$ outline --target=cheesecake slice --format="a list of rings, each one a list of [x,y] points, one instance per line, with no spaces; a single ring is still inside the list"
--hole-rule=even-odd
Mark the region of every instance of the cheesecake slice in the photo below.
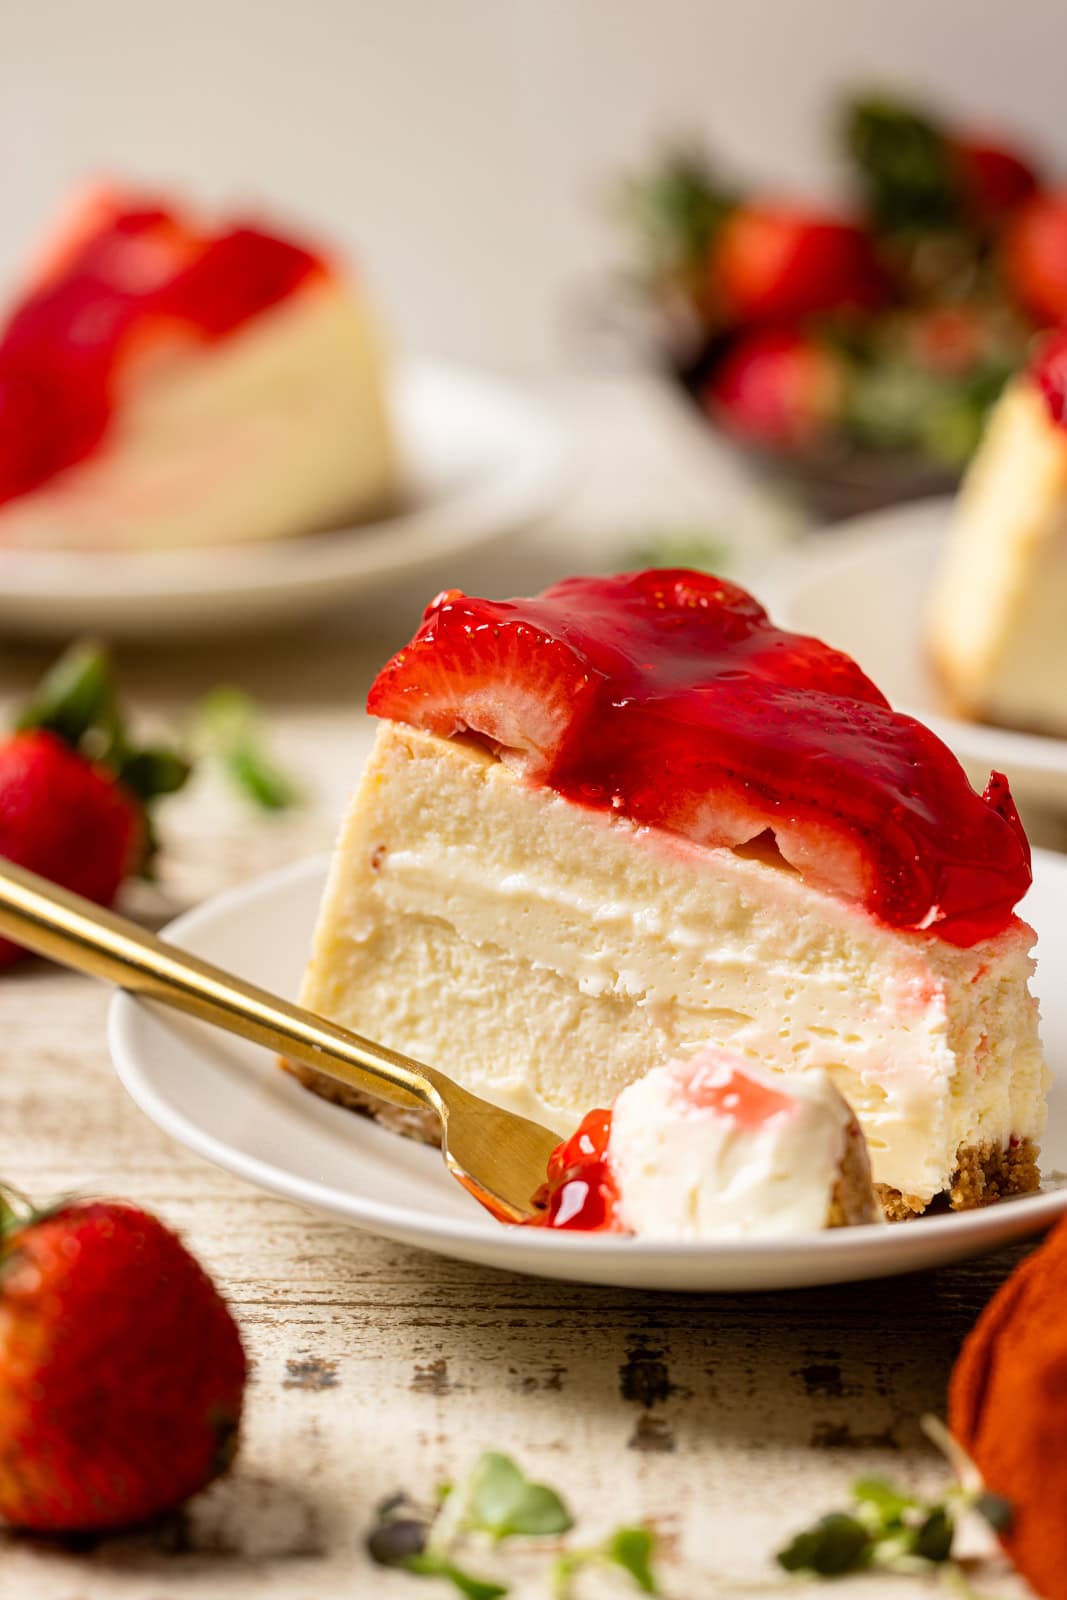
[[[235,221],[210,230],[150,198],[95,191],[77,201],[34,264],[0,334],[0,546],[46,549],[137,549],[229,545],[329,529],[366,516],[386,504],[395,490],[396,470],[377,334],[360,292],[312,249],[254,225]]]
[[[654,1068],[622,1090],[611,1109],[589,1112],[575,1134],[552,1154],[544,1193],[542,1225],[557,1229],[619,1232],[649,1239],[689,1241],[794,1237],[825,1228],[881,1221],[881,1209],[873,1189],[867,1148],[854,1114],[823,1071],[781,1075],[720,1047],[707,1047],[695,1055]]]
[[[1030,371],[1019,377],[998,402],[962,488],[932,596],[928,624],[929,649],[951,707],[968,718],[1057,735],[1067,735],[1067,447],[1067,334],[1059,333],[1044,345]]]
[[[716,1045],[781,1074],[824,1072],[858,1115],[887,1214],[921,1213],[939,1195],[962,1208],[1035,1187],[1047,1079],[1029,985],[1033,931],[1013,913],[1030,882],[1029,847],[1002,777],[979,796],[946,746],[918,722],[895,712],[847,656],[774,627],[754,598],[732,584],[689,571],[566,580],[535,599],[493,603],[448,591],[434,600],[415,639],[381,671],[368,706],[383,722],[335,852],[302,995],[304,1005],[440,1067],[473,1090],[570,1135],[591,1105],[607,1106],[652,1066]],[[385,1121],[432,1135],[419,1116],[371,1107]],[[337,1097],[328,1081],[303,1073],[310,1086]]]

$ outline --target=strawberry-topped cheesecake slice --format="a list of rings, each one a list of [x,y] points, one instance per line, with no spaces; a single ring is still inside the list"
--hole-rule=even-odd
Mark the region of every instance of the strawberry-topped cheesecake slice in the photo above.
[[[1004,779],[994,774],[984,795],[974,791],[950,751],[922,724],[894,711],[848,656],[776,628],[754,598],[726,581],[685,570],[565,580],[535,598],[493,603],[448,590],[432,603],[416,636],[378,675],[368,705],[384,724],[337,849],[304,990],[305,1004],[435,1063],[475,1090],[570,1134],[590,1105],[606,1105],[653,1064],[714,1044],[781,1073],[825,1071],[859,1117],[888,1214],[912,1215],[943,1193],[959,1208],[1036,1185],[1046,1077],[1029,983],[1033,932],[1013,914],[1030,881],[1029,848]]]
[[[797,1236],[824,1228],[879,1221],[882,1213],[873,1189],[867,1148],[854,1114],[823,1071],[784,1076],[721,1047],[707,1047],[695,1055],[655,1067],[621,1091],[611,1109],[588,1112],[576,1132],[553,1153],[541,1199],[540,1225],[571,1231],[610,1231],[666,1241]]]
[[[376,335],[362,300],[327,261],[303,245],[244,221],[207,228],[150,197],[100,190],[78,197],[39,255],[0,330],[0,545],[46,548],[134,548],[224,544],[272,538],[336,526],[384,503],[393,488],[395,472]]]
[[[998,402],[960,492],[947,545],[933,591],[929,621],[929,641],[933,661],[953,706],[970,718],[1059,735],[1067,734],[1067,431],[1067,332],[1059,331],[1042,342],[1028,371],[1015,380]]]

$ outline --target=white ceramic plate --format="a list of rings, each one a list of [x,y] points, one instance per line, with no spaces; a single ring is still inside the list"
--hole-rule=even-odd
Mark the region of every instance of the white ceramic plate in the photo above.
[[[566,481],[566,447],[555,422],[536,400],[509,383],[465,369],[430,363],[413,363],[397,368],[391,400],[407,479],[405,507],[386,519],[317,535],[245,546],[177,551],[67,553],[0,550],[0,628],[51,635],[90,629],[113,636],[192,632],[293,617],[361,593],[530,524],[553,508]]]
[[[111,1008],[110,1039],[113,1058],[125,1087],[150,1118],[178,1141],[251,1182],[390,1238],[462,1259],[549,1277],[642,1289],[719,1291],[786,1288],[900,1273],[961,1258],[1041,1230],[1067,1209],[1067,1186],[967,1214],[941,1216],[892,1227],[840,1229],[785,1243],[672,1245],[508,1227],[495,1222],[447,1175],[438,1154],[311,1095],[261,1050],[153,1005],[120,994]],[[306,861],[218,898],[177,920],[166,932],[177,944],[286,996],[297,991],[324,880],[325,861]],[[1027,913],[1041,930],[1040,971],[1047,975],[1043,1035],[1056,1075],[1045,1149],[1045,1169],[1067,1168],[1067,989],[1055,979],[1067,964],[1067,859],[1039,852]]]
[[[945,498],[913,503],[842,523],[829,532],[801,543],[794,554],[762,576],[754,587],[781,624],[817,636],[853,655],[896,707],[913,713],[937,732],[967,766],[973,780],[983,783],[991,769],[1005,771],[1017,793],[1040,805],[1067,805],[1067,741],[964,721],[946,714],[927,662],[923,636],[924,618],[933,575],[954,500]]]

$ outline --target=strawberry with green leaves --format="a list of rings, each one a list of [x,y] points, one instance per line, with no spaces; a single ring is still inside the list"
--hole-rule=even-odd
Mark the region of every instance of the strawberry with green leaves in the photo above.
[[[228,1468],[236,1449],[246,1377],[246,1361],[235,1321],[210,1279],[174,1233],[153,1216],[129,1204],[108,1200],[62,1202],[53,1210],[37,1211],[11,1190],[0,1191],[0,1518],[14,1527],[47,1533],[99,1531],[137,1525],[177,1505]]]
[[[177,751],[166,747],[134,747],[127,736],[118,704],[113,668],[106,652],[94,645],[77,645],[59,660],[19,717],[15,733],[0,743],[0,855],[102,905],[110,906],[127,876],[149,870],[155,847],[151,813],[154,800],[181,788],[190,773],[189,763]],[[11,964],[21,953],[11,942],[0,940],[0,969]]]

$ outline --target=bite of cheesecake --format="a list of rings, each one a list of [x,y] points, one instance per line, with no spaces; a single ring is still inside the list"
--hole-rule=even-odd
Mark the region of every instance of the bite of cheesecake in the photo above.
[[[726,1049],[713,1047],[650,1070],[621,1091],[611,1109],[588,1112],[576,1133],[553,1154],[543,1197],[543,1225],[557,1229],[619,1232],[653,1240],[689,1241],[794,1237],[822,1229],[880,1221],[883,1214],[872,1185],[868,1153],[856,1117],[825,1074],[817,1070],[802,1075],[774,1073]]]
[[[649,1067],[712,1045],[779,1074],[825,1074],[859,1117],[886,1215],[912,1216],[941,1195],[959,1209],[1035,1187],[1047,1079],[1030,991],[1032,930],[1013,913],[1030,880],[1029,848],[1003,778],[978,795],[947,748],[921,724],[896,712],[847,656],[775,628],[755,599],[728,582],[688,571],[667,571],[564,581],[534,599],[492,603],[449,591],[434,600],[416,637],[379,674],[368,705],[383,723],[335,852],[302,994],[304,1005],[432,1063],[475,1091],[570,1135],[591,1105],[608,1106]],[[429,1121],[369,1104],[341,1095],[408,1131],[430,1136]],[[301,1074],[318,1091],[337,1097],[329,1081]]]
[[[0,546],[46,549],[135,549],[230,545],[330,529],[386,506],[396,487],[397,472],[377,332],[361,291],[313,249],[244,220],[206,227],[153,197],[95,190],[76,200],[39,253],[0,330]]]

